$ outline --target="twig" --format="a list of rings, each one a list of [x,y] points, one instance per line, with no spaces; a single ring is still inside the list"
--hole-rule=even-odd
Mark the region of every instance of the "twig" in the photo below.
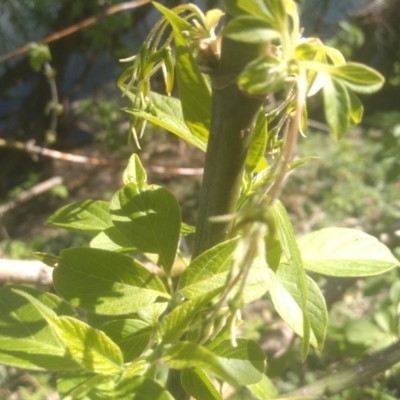
[[[135,1],[127,2],[116,5],[109,8],[104,12],[98,16],[88,18],[80,22],[62,30],[37,41],[38,44],[47,44],[72,34],[89,26],[97,22],[103,18],[117,13],[123,11],[136,8],[151,2],[151,0],[137,0]],[[25,45],[20,48],[6,54],[0,58],[0,64],[16,56],[21,55],[25,53],[29,50],[29,45]]]
[[[32,198],[37,196],[47,191],[56,186],[63,184],[65,178],[58,176],[49,179],[36,185],[29,189],[21,193],[10,201],[0,206],[0,218],[7,212],[15,208],[20,204],[29,200]]]
[[[65,161],[93,165],[112,167],[122,167],[127,164],[124,162],[117,162],[108,160],[62,152],[55,150],[41,147],[34,144],[31,141],[26,143],[15,141],[9,141],[0,138],[0,147],[6,147],[27,152]],[[203,175],[203,168],[191,168],[153,165],[147,165],[146,168],[154,173],[170,175],[181,175],[188,176]]]
[[[367,357],[363,360],[345,370],[331,375],[318,381],[280,397],[283,400],[320,400],[341,392],[349,388],[361,385],[370,382],[371,378],[378,374],[383,372],[391,367],[400,361],[400,340],[394,344],[374,354]]]

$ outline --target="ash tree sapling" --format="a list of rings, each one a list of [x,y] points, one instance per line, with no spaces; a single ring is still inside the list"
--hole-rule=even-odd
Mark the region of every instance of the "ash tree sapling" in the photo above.
[[[153,2],[162,15],[135,56],[124,61],[131,63],[117,83],[131,104],[125,111],[130,115],[130,131],[139,146],[147,122],[160,126],[207,153],[196,228],[181,221],[180,206],[172,193],[160,186],[147,183],[146,173],[137,154],[132,156],[123,175],[123,186],[109,201],[85,200],[62,207],[47,220],[50,225],[93,235],[88,247],[65,249],[58,255],[35,253],[36,257],[52,268],[56,295],[25,287],[9,285],[1,289],[0,362],[22,368],[58,371],[57,387],[62,399],[186,399],[222,399],[225,386],[246,387],[256,399],[274,399],[280,397],[265,373],[266,357],[259,343],[236,335],[243,306],[268,294],[277,312],[302,339],[301,358],[305,360],[310,346],[323,349],[327,323],[327,312],[323,295],[307,271],[333,276],[366,276],[382,273],[399,265],[388,249],[374,238],[360,231],[341,228],[327,228],[296,239],[284,205],[278,199],[286,173],[308,162],[310,158],[291,161],[298,134],[307,124],[306,99],[322,90],[326,119],[335,139],[341,139],[350,127],[360,122],[363,108],[356,93],[371,93],[382,87],[383,79],[379,73],[361,64],[347,63],[339,51],[324,45],[318,38],[302,38],[296,6],[293,0],[225,1],[226,12],[211,10],[204,14],[192,3],[170,9]],[[167,96],[151,91],[150,78],[160,69],[164,75]],[[195,232],[192,259],[178,250],[180,237]],[[187,265],[179,277],[173,269],[177,256]],[[283,100],[269,105],[267,98],[276,93]],[[180,100],[170,96],[176,78]],[[145,257],[156,266],[150,271],[142,262]]]

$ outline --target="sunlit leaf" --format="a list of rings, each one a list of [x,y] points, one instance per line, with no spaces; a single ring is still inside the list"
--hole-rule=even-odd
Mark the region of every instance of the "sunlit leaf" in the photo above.
[[[168,298],[169,296],[163,283],[156,275],[150,272],[139,262],[127,256],[109,251],[89,248],[75,248],[62,251],[58,267],[54,269],[53,276],[54,285],[60,295],[73,305],[96,313],[108,315],[121,315],[133,313],[151,304],[159,297]]]
[[[310,322],[307,308],[308,286],[300,251],[296,241],[290,220],[284,207],[280,201],[275,201],[274,209],[275,213],[274,215],[275,219],[277,233],[277,237],[279,240],[284,254],[291,269],[291,273],[295,276],[295,280],[300,297],[300,308],[302,312],[303,320],[302,334],[301,335],[303,339],[302,346],[302,359],[304,360],[309,350],[310,336]]]
[[[339,79],[348,88],[358,93],[367,94],[376,92],[384,85],[384,78],[380,73],[373,69],[362,64],[354,63],[348,63],[341,65],[336,65],[334,66],[316,62],[303,62],[302,64],[308,69],[323,72],[330,75],[332,78]]]
[[[399,261],[394,257],[388,248],[374,237],[356,229],[340,228],[326,228],[310,233],[303,236],[298,240],[298,244],[301,250],[304,266],[308,270],[326,275],[337,276],[366,276],[380,274],[393,268],[400,265]]]
[[[98,200],[85,200],[77,202],[65,206],[56,211],[53,215],[49,217],[46,223],[50,225],[74,231],[92,234],[96,234],[112,225],[111,219],[109,213],[109,206],[107,202]]]
[[[344,85],[340,81],[333,79],[326,79],[323,89],[325,117],[335,139],[338,140],[342,138],[347,132],[350,126],[350,100],[348,91]]]
[[[349,95],[350,105],[350,116],[352,124],[352,125],[356,125],[360,123],[362,119],[363,115],[363,106],[358,96],[351,91],[348,92]]]
[[[158,94],[154,92],[150,92],[150,98],[155,110],[155,114],[142,110],[128,108],[124,110],[138,117],[143,118],[165,129],[204,151],[206,150],[207,142],[198,137],[193,134],[185,123],[182,112],[181,101],[175,98]]]
[[[14,291],[27,299],[37,310],[52,328],[60,339],[68,348],[71,355],[75,361],[88,370],[94,372],[105,375],[115,374],[121,371],[123,361],[122,354],[117,345],[102,332],[92,328],[88,325],[74,318],[67,316],[58,317],[54,311],[29,294],[20,290],[14,289]]]
[[[183,35],[182,32],[187,30],[187,22],[181,18],[172,11],[158,3],[153,3],[156,8],[167,18],[172,27],[176,49],[176,72],[179,90],[180,98],[182,102],[182,109],[185,121],[193,135],[203,141],[207,142],[211,116],[211,90],[205,78],[201,72]]]
[[[41,292],[32,288],[11,285],[0,288],[0,363],[26,369],[43,370],[59,370],[79,367],[68,352],[66,345],[61,341],[36,308],[25,298],[13,291],[13,289],[18,289],[34,296],[59,315],[77,316],[69,305],[53,294]]]
[[[266,122],[265,113],[263,108],[259,111],[253,133],[248,153],[246,158],[246,162],[245,167],[247,173],[252,173],[256,168],[260,161],[263,159],[268,139],[268,127]]]
[[[93,248],[125,253],[131,252],[136,250],[136,248],[132,246],[131,242],[116,228],[113,226],[97,234],[90,242],[90,247]]]
[[[303,336],[303,316],[301,300],[301,295],[297,283],[297,275],[288,264],[281,264],[276,273],[270,288],[270,294],[275,308],[278,313],[298,335]],[[306,311],[309,318],[309,322],[311,331],[310,338],[310,343],[317,348],[322,349],[325,338],[328,319],[326,306],[324,298],[315,282],[311,278],[307,276],[307,296]]]
[[[140,160],[137,154],[133,154],[130,158],[127,166],[123,173],[123,182],[125,185],[129,183],[136,183],[140,187],[145,186],[147,179],[147,175],[145,170],[142,165]]]
[[[203,368],[208,370],[220,378],[233,385],[238,386],[245,385],[258,382],[262,377],[263,372],[265,368],[265,355],[263,351],[256,342],[246,339],[238,338],[236,348],[231,345],[230,340],[224,341],[211,351],[205,347],[192,342],[180,342],[167,349],[163,358],[165,363],[171,368],[177,369],[194,368],[192,367]]]
[[[281,89],[288,75],[288,70],[287,63],[283,60],[277,57],[268,55],[260,57],[253,61],[247,64],[238,79],[238,84],[241,90],[253,95],[267,95],[275,92]]]
[[[158,254],[159,258],[158,264],[169,274],[175,259],[180,234],[181,218],[180,207],[175,197],[168,191],[160,186],[152,185],[141,187],[133,183],[129,183],[117,192],[113,197],[110,203],[110,211],[112,220],[115,226],[131,244],[132,246],[145,253],[154,253]]]
[[[205,294],[217,289],[221,289],[225,285],[228,273],[231,267],[233,259],[233,254],[236,248],[237,243],[237,239],[233,239],[225,242],[214,247],[203,253],[193,261],[186,269],[179,280],[178,289],[187,298],[194,298]],[[245,302],[250,302],[259,298],[267,292],[270,278],[269,271],[262,259],[256,258],[251,267],[244,291],[243,296]]]

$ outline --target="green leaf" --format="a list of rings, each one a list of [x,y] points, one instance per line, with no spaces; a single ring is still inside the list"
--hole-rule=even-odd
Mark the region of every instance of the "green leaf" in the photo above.
[[[208,250],[195,259],[186,269],[181,276],[178,286],[178,290],[187,298],[194,298],[224,287],[233,259],[233,254],[236,248],[237,243],[237,239],[232,239],[216,246]],[[250,302],[259,298],[267,292],[270,278],[268,269],[264,261],[257,257],[254,261],[249,273],[243,295],[245,302]]]
[[[62,400],[63,399],[86,400],[98,400],[106,398],[111,398],[114,387],[114,381],[108,376],[95,374],[83,369],[75,369],[68,371],[63,371],[57,374],[57,390]]]
[[[310,323],[307,309],[308,285],[306,275],[304,271],[304,266],[302,260],[300,251],[296,241],[290,220],[284,207],[280,201],[275,201],[274,207],[275,215],[274,213],[277,232],[277,236],[292,273],[296,278],[297,287],[300,294],[300,306],[303,316],[303,327],[301,335],[303,339],[302,346],[302,359],[304,360],[307,355],[309,349],[310,335]]]
[[[262,56],[247,64],[246,66],[239,76],[238,83],[240,89],[252,95],[267,95],[275,92],[281,89],[288,75],[288,70],[287,63],[283,60],[274,56]]]
[[[268,127],[266,121],[264,108],[261,108],[258,114],[250,145],[248,153],[246,159],[245,169],[247,173],[252,173],[256,168],[262,158],[263,159],[267,144],[268,140]]]
[[[117,344],[121,350],[124,357],[124,363],[130,362],[140,356],[148,344],[154,329],[149,324],[137,319],[117,319],[101,326],[101,330]]]
[[[56,266],[59,260],[59,257],[52,254],[45,253],[41,252],[33,252],[32,255],[37,259],[44,263],[46,265],[53,268],[54,267]]]
[[[176,72],[180,96],[184,118],[186,124],[194,136],[207,143],[211,116],[211,93],[210,88],[204,76],[201,72],[183,35],[182,32],[187,30],[187,22],[181,18],[172,11],[158,3],[153,3],[156,8],[164,15],[172,26],[176,48]]]
[[[145,171],[137,154],[134,154],[130,157],[127,168],[123,171],[123,182],[125,185],[129,183],[136,183],[140,187],[146,186],[147,176],[146,171]]]
[[[224,368],[233,376],[234,376],[239,385],[247,385],[259,382],[262,378],[266,365],[266,357],[264,352],[258,343],[252,340],[244,338],[237,338],[237,346],[233,346],[230,339],[224,340],[215,347],[213,346],[213,351],[223,362]]]
[[[399,265],[399,261],[394,257],[388,248],[374,237],[358,230],[345,228],[326,228],[310,233],[303,236],[298,240],[298,244],[301,250],[304,266],[308,270],[326,275],[335,276],[344,276],[353,277],[374,275],[382,273],[391,269]]]
[[[180,376],[183,387],[188,394],[197,400],[222,400],[222,396],[216,389],[210,379],[204,371],[200,368],[188,368],[182,370]]]
[[[160,327],[160,333],[164,344],[167,344],[179,339],[187,330],[191,322],[198,312],[220,292],[220,289],[216,289],[201,296],[196,297],[183,303],[175,308],[163,318]]]
[[[91,234],[96,234],[113,225],[109,214],[109,206],[107,202],[98,200],[84,200],[67,205],[56,211],[53,215],[49,217],[46,224],[66,229],[73,231]]]
[[[130,399],[139,400],[175,400],[170,393],[158,383],[148,378],[144,377],[139,377],[135,376],[122,380],[117,386],[115,392],[114,399],[123,400],[132,400]]]
[[[186,236],[195,233],[195,227],[193,226],[182,222],[181,224],[181,228],[180,232],[182,236]]]
[[[90,242],[90,247],[100,249],[118,252],[124,253],[128,252],[132,252],[136,250],[136,248],[132,246],[129,240],[116,228],[113,226],[108,228],[101,232],[93,238]]]
[[[266,4],[268,8],[273,16],[273,20],[275,21],[276,26],[280,28],[280,30],[284,30],[286,27],[286,13],[284,5],[285,2],[281,0],[266,0]]]
[[[298,277],[289,265],[285,264],[281,264],[277,271],[270,288],[270,294],[275,308],[278,313],[298,335],[303,336],[304,325],[300,291],[297,282]],[[328,319],[327,311],[324,298],[315,282],[311,278],[307,276],[307,295],[306,312],[309,317],[309,322],[311,330],[310,343],[315,347],[319,349],[323,348],[325,338]]]
[[[333,66],[329,68],[329,72],[332,77],[340,78],[346,86],[356,92],[366,94],[373,93],[381,89],[384,83],[384,77],[375,70],[362,64],[354,63],[348,63],[344,65]]]
[[[167,349],[163,358],[167,366],[174,369],[181,369],[197,367],[208,370],[223,380],[235,386],[245,385],[258,382],[262,377],[263,372],[265,368],[265,355],[263,351],[256,342],[246,339],[239,338],[237,341],[237,347],[233,347],[229,340],[224,341],[211,351],[205,347],[192,342],[179,342]]]
[[[337,49],[318,43],[320,42],[316,42],[308,43],[310,42],[305,42],[298,45],[295,50],[296,58],[303,60],[308,60],[312,61],[317,56],[317,52],[323,54],[329,57],[333,64],[338,65],[342,65],[346,63],[344,56]]]
[[[41,292],[32,288],[11,285],[0,288],[0,363],[26,369],[43,370],[59,370],[73,368],[78,366],[69,354],[67,348],[33,305],[25,298],[17,294],[12,290],[18,288],[34,296],[59,315],[76,316],[75,312],[69,305],[53,294]]]
[[[279,396],[278,392],[275,386],[269,378],[265,375],[264,374],[260,382],[253,384],[247,386],[247,387],[250,391],[257,399],[258,400],[262,400],[277,399]]]
[[[365,319],[356,320],[350,321],[346,324],[346,338],[350,343],[363,345],[367,347],[379,345],[388,345],[392,343],[393,339],[392,335],[386,333],[379,329],[378,326],[369,320]]]
[[[351,90],[349,91],[348,91],[350,103],[350,116],[352,124],[352,125],[356,125],[360,123],[362,119],[363,115],[363,106],[360,100],[356,94],[354,94]]]
[[[64,342],[75,361],[88,370],[94,372],[105,375],[112,375],[121,372],[123,360],[122,354],[118,346],[114,343],[102,332],[92,328],[84,323],[74,318],[67,316],[58,317],[54,311],[29,294],[20,290],[14,289],[14,291],[27,299],[31,303],[54,330],[58,337]]]
[[[109,251],[89,248],[75,248],[62,251],[58,267],[54,269],[53,276],[54,285],[60,295],[73,305],[96,313],[108,315],[121,315],[133,313],[151,304],[159,297],[168,298],[165,286],[159,278],[137,261],[127,256]]]
[[[169,274],[175,259],[180,234],[181,220],[180,208],[176,199],[170,192],[165,189],[155,185],[151,185],[144,187],[140,187],[133,183],[129,183],[117,192],[113,197],[110,203],[110,211],[112,220],[115,226],[131,244],[132,246],[145,253],[156,253],[159,257],[158,265],[162,267],[167,274]]]
[[[276,39],[280,39],[281,35],[278,31],[271,29],[270,25],[264,20],[260,18],[251,16],[239,16],[230,21],[224,29],[224,35],[234,40],[243,42],[252,43],[269,42]]]
[[[203,140],[193,134],[186,124],[183,117],[181,103],[178,99],[171,97],[161,95],[151,91],[150,98],[155,110],[155,114],[146,111],[135,109],[124,109],[129,113],[141,118],[143,118],[165,129],[204,151],[206,150],[207,144],[207,140]]]
[[[331,79],[327,78],[323,89],[325,117],[335,139],[338,140],[342,138],[347,132],[350,126],[350,100],[348,91],[344,85],[339,81],[335,79]]]
[[[337,65],[333,66],[317,62],[304,62],[301,64],[308,69],[323,72],[330,75],[331,78],[340,79],[341,83],[355,92],[365,94],[373,93],[379,90],[384,84],[384,78],[380,73],[373,69],[362,64],[356,63],[349,63],[341,65]]]
[[[240,16],[244,14],[248,14],[256,17],[260,17],[271,25],[275,24],[274,18],[270,11],[263,0],[254,0],[250,1],[246,0],[239,0],[233,1],[229,0],[225,0],[224,3],[227,13],[233,16]]]
[[[190,263],[181,276],[178,285],[178,291],[181,291],[186,298],[193,298],[204,294],[219,288],[223,287],[226,281],[227,273],[231,266],[232,260],[232,256],[237,244],[237,239],[232,239],[216,246],[203,253]]]

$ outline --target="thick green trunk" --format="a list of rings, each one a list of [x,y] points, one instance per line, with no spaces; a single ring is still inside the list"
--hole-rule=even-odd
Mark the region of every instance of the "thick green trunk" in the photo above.
[[[212,112],[210,134],[206,157],[203,182],[200,196],[195,239],[193,258],[224,240],[231,227],[231,222],[210,222],[209,217],[225,215],[235,212],[246,158],[252,133],[255,118],[263,100],[246,96],[238,87],[236,83],[237,77],[246,64],[265,53],[265,46],[236,42],[223,37],[220,63],[216,74],[213,78]]]

